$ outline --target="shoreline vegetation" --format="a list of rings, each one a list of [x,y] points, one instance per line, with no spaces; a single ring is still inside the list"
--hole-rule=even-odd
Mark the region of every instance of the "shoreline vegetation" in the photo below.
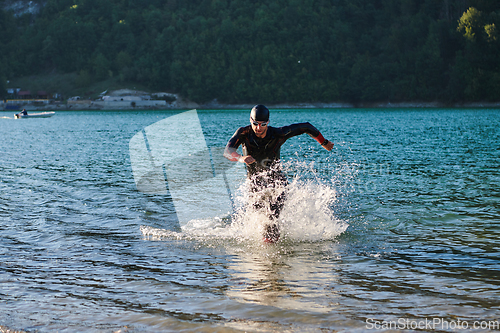
[[[131,107],[109,105],[108,107],[97,107],[89,105],[69,106],[64,103],[50,104],[44,106],[25,106],[19,110],[13,110],[3,109],[3,113],[11,111],[16,113],[25,108],[28,112],[39,111],[117,111],[121,110],[125,111],[168,110],[187,110],[191,109],[204,110],[249,110],[256,104],[205,104],[201,105],[194,103],[180,104],[176,106],[169,106],[161,107],[157,106],[153,107]],[[370,103],[354,105],[349,103],[306,103],[267,105],[269,109],[358,109],[383,108],[390,109],[441,108],[449,108],[453,109],[468,108],[500,108],[500,102],[496,103],[487,102],[485,103],[465,103],[461,104],[445,105],[441,103],[427,103],[410,102],[406,103]]]
[[[6,109],[7,103],[0,103],[0,108],[4,111],[11,111],[16,113],[23,109],[30,111],[68,111],[117,110],[182,110],[186,109],[213,110],[219,109],[226,110],[250,109],[260,102],[231,104],[221,103],[215,100],[208,103],[198,103],[180,98],[174,101],[156,100],[152,99],[136,101],[132,100],[114,100],[110,101],[96,100],[88,100],[84,99],[53,102],[41,105],[31,104],[19,104],[19,109]],[[314,102],[306,103],[283,103],[275,104],[271,103],[265,104],[272,109],[328,109],[359,108],[399,108],[403,109],[420,108],[500,108],[500,102],[475,102],[459,103],[423,102],[416,101],[412,102],[386,102],[352,103],[343,102],[333,103]]]
[[[193,101],[177,93],[161,92],[153,92],[146,87],[131,83],[121,83],[111,79],[95,83],[85,89],[78,88],[72,84],[74,77],[70,75],[35,75],[16,79],[11,81],[12,86],[20,87],[24,90],[36,91],[41,90],[59,91],[68,98],[58,100],[49,99],[42,102],[33,100],[29,101],[11,100],[0,101],[0,110],[17,113],[24,108],[29,112],[42,111],[58,111],[127,110],[185,110],[189,109],[208,110],[220,109],[225,110],[249,110],[256,104],[264,104],[272,109],[332,109],[355,108],[400,108],[404,109],[419,108],[500,108],[500,101],[464,101],[447,103],[440,101],[415,101],[395,102],[389,101],[367,102],[304,102],[266,103],[257,99],[252,103],[226,103],[213,99],[208,102]],[[14,106],[18,109],[12,109],[7,106]]]
[[[16,113],[23,109],[29,111],[61,111],[124,110],[184,110],[188,109],[211,110],[217,109],[226,110],[250,109],[256,104],[260,104],[258,100],[254,103],[239,103],[235,104],[221,103],[215,99],[207,103],[198,103],[184,98],[178,94],[162,92],[153,93],[134,89],[118,89],[111,91],[105,91],[93,98],[87,97],[73,96],[66,100],[57,101],[53,100],[12,100],[0,101],[0,108],[4,111],[12,111]],[[333,102],[329,103],[321,102],[287,103],[266,103],[270,109],[331,109],[354,108],[434,108],[500,108],[500,102],[473,102],[451,103],[413,101],[408,102],[370,102],[363,103]]]
[[[269,109],[414,109],[418,108],[425,109],[449,108],[454,109],[470,108],[474,109],[489,108],[500,109],[500,103],[473,103],[449,105],[443,105],[439,103],[374,103],[358,105],[354,105],[347,103],[305,103],[301,104],[286,104],[268,105]],[[50,104],[45,107],[33,106],[22,107],[29,112],[36,111],[87,111],[117,111],[121,110],[126,111],[167,110],[188,110],[192,109],[203,110],[250,110],[255,104],[216,104],[209,104],[189,106],[194,104],[181,105],[174,107],[167,106],[165,107],[111,107],[104,108],[92,107],[69,107],[65,104]],[[7,110],[5,109],[1,112],[7,112],[11,111],[16,113],[20,110]]]
[[[95,103],[70,103],[71,109],[115,108],[119,109],[164,108],[164,103],[151,105],[141,100],[115,101],[110,105],[98,100],[102,91],[128,88],[152,92],[163,91],[177,94],[186,100],[175,103],[166,99],[169,108],[185,108],[197,105],[201,108],[233,108],[254,103],[280,107],[390,107],[485,106],[500,100],[500,2],[496,0],[420,0],[328,1],[324,0],[284,2],[280,1],[158,1],[100,1],[38,0],[30,1],[10,0],[0,4],[0,21],[3,30],[0,39],[0,98],[9,98],[13,89],[21,88],[25,97],[28,90],[38,96],[58,94],[61,101],[76,95]]]

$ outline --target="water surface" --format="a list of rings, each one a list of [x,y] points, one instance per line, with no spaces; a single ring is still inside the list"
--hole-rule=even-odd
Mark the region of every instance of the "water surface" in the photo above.
[[[279,126],[308,120],[336,145],[330,154],[307,135],[290,139],[281,150],[293,192],[284,219],[284,237],[280,243],[266,247],[255,235],[255,230],[234,217],[221,217],[179,225],[170,196],[140,193],[133,179],[128,141],[147,126],[174,115],[180,111],[61,112],[48,119],[0,119],[0,287],[0,326],[31,332],[164,332],[172,331],[267,332],[371,331],[385,323],[400,323],[393,331],[413,331],[411,325],[427,320],[441,322],[440,331],[460,331],[452,323],[483,324],[484,331],[497,331],[500,318],[500,185],[500,110],[490,109],[335,109],[327,110],[272,110],[271,125]],[[198,111],[207,147],[223,147],[237,128],[248,123],[248,110]],[[12,117],[11,113],[3,112],[0,117]]]

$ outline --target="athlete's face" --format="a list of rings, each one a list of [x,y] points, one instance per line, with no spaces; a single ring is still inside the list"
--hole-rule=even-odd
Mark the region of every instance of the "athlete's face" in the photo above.
[[[260,138],[264,138],[266,135],[268,127],[267,124],[268,126],[269,121],[265,122],[260,122],[254,121],[251,117],[250,119],[251,125],[254,132],[255,132],[256,136]]]

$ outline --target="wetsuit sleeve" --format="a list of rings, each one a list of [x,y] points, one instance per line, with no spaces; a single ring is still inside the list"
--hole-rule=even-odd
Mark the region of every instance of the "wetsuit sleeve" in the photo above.
[[[230,161],[234,161],[237,162],[241,156],[237,152],[237,148],[241,145],[243,138],[242,138],[244,130],[244,128],[239,128],[233,135],[227,144],[224,151],[224,157],[230,160]]]
[[[291,137],[299,135],[306,133],[316,140],[317,142],[321,144],[325,143],[326,139],[322,135],[319,130],[309,123],[308,122],[304,123],[293,124],[282,128],[285,139],[291,138]]]

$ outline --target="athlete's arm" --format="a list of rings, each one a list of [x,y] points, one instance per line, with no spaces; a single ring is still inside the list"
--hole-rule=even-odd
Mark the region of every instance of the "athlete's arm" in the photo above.
[[[333,142],[330,141],[325,139],[325,142],[324,142],[320,145],[327,150],[330,151],[332,150],[334,145]]]
[[[295,136],[306,133],[316,140],[324,148],[329,151],[333,150],[332,149],[334,144],[330,141],[324,138],[320,131],[311,124],[307,122],[306,123],[292,124],[293,125],[283,127],[284,132],[286,139]]]
[[[313,137],[317,142],[321,144],[322,147],[329,151],[331,151],[334,145],[333,142],[330,141],[324,138],[320,132],[319,135],[315,137]]]
[[[256,161],[253,157],[249,155],[243,156],[237,152],[237,148],[241,145],[242,141],[241,137],[244,131],[244,128],[239,128],[234,134],[229,141],[225,148],[224,152],[224,156],[231,161],[245,163],[249,165],[256,162]]]
[[[233,148],[226,146],[224,153],[224,157],[225,157],[231,161],[244,163],[248,165],[255,163],[256,161],[253,157],[249,155],[243,156],[238,153],[235,148]]]

